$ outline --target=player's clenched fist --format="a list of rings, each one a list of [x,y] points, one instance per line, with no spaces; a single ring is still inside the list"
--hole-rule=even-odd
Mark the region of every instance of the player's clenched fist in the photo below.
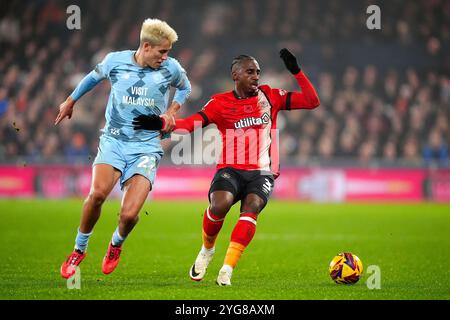
[[[301,70],[297,62],[297,59],[288,49],[284,48],[280,50],[280,56],[284,63],[287,69],[293,74],[298,74]]]

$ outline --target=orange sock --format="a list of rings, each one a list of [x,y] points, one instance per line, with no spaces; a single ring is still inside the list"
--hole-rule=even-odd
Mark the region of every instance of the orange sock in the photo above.
[[[257,215],[250,213],[241,213],[239,220],[234,229],[231,236],[231,240],[226,254],[224,264],[229,265],[234,268],[239,260],[244,250],[248,245],[252,239],[255,233],[256,229],[256,223]]]
[[[206,249],[210,249],[214,247],[216,239],[218,234],[211,236],[205,233],[204,229],[202,232],[203,245]]]
[[[226,265],[228,265],[234,268],[239,260],[245,248],[245,246],[239,243],[235,242],[230,242],[225,258],[224,263]]]

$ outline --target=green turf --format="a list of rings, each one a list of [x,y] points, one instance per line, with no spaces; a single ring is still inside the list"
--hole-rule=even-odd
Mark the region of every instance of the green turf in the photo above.
[[[66,281],[59,276],[59,265],[71,251],[80,217],[81,200],[46,201],[42,200],[0,200],[0,299],[291,299],[450,299],[450,206],[434,204],[324,204],[290,203],[271,201],[259,219],[257,231],[253,241],[247,249],[234,273],[231,287],[217,287],[215,278],[222,263],[231,231],[238,216],[238,207],[231,210],[218,239],[216,254],[203,281],[196,282],[189,280],[188,271],[201,245],[201,218],[206,202],[148,202],[142,211],[140,221],[124,246],[121,262],[115,272],[108,276],[101,274],[101,261],[116,225],[119,202],[110,201],[106,203],[89,245],[88,255],[81,265],[81,290],[67,290]],[[349,250],[361,258],[365,269],[372,264],[381,268],[381,289],[369,290],[366,285],[369,274],[365,273],[358,283],[352,286],[336,285],[328,276],[328,265],[334,254]]]

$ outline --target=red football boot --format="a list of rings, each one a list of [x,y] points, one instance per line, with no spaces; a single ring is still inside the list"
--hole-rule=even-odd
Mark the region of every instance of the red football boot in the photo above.
[[[118,264],[120,259],[121,250],[122,250],[121,246],[113,246],[112,243],[109,243],[108,249],[106,254],[103,260],[102,267],[102,271],[104,274],[108,274],[114,271]]]
[[[60,271],[62,277],[67,279],[74,275],[76,270],[76,269],[85,257],[86,253],[80,251],[75,249],[67,258],[63,263],[61,266]]]

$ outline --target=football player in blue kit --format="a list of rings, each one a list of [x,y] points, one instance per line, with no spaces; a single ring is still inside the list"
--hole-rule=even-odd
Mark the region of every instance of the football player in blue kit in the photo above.
[[[105,113],[106,122],[101,134],[97,155],[92,166],[92,182],[90,191],[83,205],[81,219],[75,241],[75,248],[63,263],[60,270],[62,277],[68,278],[74,275],[77,267],[85,257],[89,239],[101,212],[102,205],[118,181],[123,191],[119,223],[113,234],[101,267],[104,274],[110,274],[118,264],[123,243],[138,221],[140,211],[153,185],[157,168],[163,153],[159,131],[133,130],[132,119],[139,115],[161,115],[167,123],[162,132],[170,132],[175,124],[174,115],[190,94],[191,86],[184,70],[177,60],[168,56],[173,44],[178,38],[177,34],[166,22],[156,19],[146,19],[143,24],[140,35],[140,44],[138,50],[128,50],[109,53],[78,85],[69,97],[59,107],[59,113],[55,121],[55,126],[65,118],[71,118],[75,103],[86,93],[103,80],[108,79],[112,85]],[[169,101],[170,87],[176,88],[172,103],[169,107]]]

